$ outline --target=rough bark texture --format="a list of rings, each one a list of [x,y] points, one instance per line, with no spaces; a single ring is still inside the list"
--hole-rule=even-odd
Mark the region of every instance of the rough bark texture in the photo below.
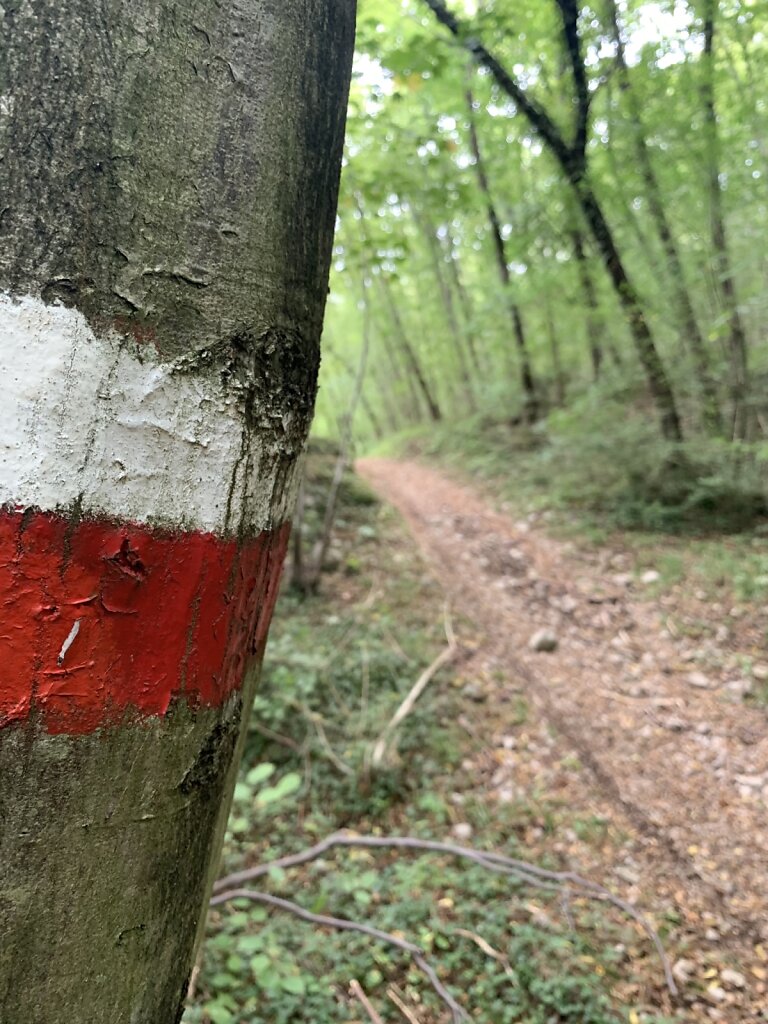
[[[90,683],[87,663],[68,667],[70,635],[53,670],[10,682],[29,689],[25,716],[0,716],[0,1020],[13,1024],[172,1024],[179,1020],[199,925],[228,810],[243,714],[248,708],[287,536],[281,525],[312,412],[333,229],[354,27],[355,0],[197,0],[184,5],[166,0],[70,0],[14,0],[3,5],[0,53],[0,289],[13,324],[24,302],[73,316],[82,353],[107,344],[121,350],[113,365],[157,369],[166,396],[180,379],[191,382],[203,411],[215,398],[237,424],[235,470],[220,481],[224,510],[210,542],[246,547],[265,530],[268,560],[246,587],[236,550],[226,594],[250,590],[252,605],[237,656],[249,678],[219,703],[185,697],[187,651],[167,710],[145,716],[130,706],[117,715],[108,707],[99,728],[69,732],[39,710],[42,676],[63,676],[54,700],[77,704]],[[77,500],[33,514],[63,516],[68,524],[58,554],[62,575],[72,568],[71,536],[104,514],[87,487]],[[101,637],[112,615],[135,616],[134,650],[142,648],[142,620],[135,610],[110,607],[102,591],[82,600],[98,604],[74,641],[73,656],[87,626]],[[120,548],[93,563],[138,588],[147,569],[133,550]],[[19,552],[30,559],[25,519],[0,446],[0,505],[20,519]],[[68,448],[65,418],[57,434],[57,459],[80,474],[92,452]],[[255,518],[245,493],[260,479],[271,480],[264,521]],[[170,428],[142,414],[119,425],[150,439]],[[0,404],[25,382],[7,373],[0,382]],[[97,400],[128,394],[112,374]],[[28,351],[44,350],[45,332],[23,337]],[[9,351],[15,334],[0,318],[0,343]],[[176,574],[169,571],[168,602],[181,601]],[[4,627],[0,655],[3,665],[15,642]],[[180,438],[190,451],[205,450],[205,437]],[[134,656],[127,642],[116,654],[122,670]],[[193,486],[189,486],[189,521],[200,511]],[[163,508],[143,518],[149,539]],[[118,470],[107,493],[120,494]],[[40,394],[41,417],[53,406]],[[42,637],[48,622],[29,623]],[[58,608],[39,610],[55,621]],[[190,535],[186,517],[175,526]]]

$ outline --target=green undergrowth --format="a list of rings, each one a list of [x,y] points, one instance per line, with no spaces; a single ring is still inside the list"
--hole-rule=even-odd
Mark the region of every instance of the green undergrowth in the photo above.
[[[470,737],[457,721],[466,710],[460,668],[441,670],[404,723],[383,769],[371,770],[370,748],[417,677],[445,646],[443,597],[394,514],[376,504],[360,482],[350,478],[343,493],[332,562],[317,596],[304,598],[287,590],[280,599],[227,834],[222,874],[293,853],[342,828],[365,834],[415,835],[427,839],[449,839],[457,819],[470,825],[473,844],[555,868],[564,867],[548,850],[548,839],[566,824],[591,836],[590,827],[540,794],[508,805],[488,804],[465,764]],[[573,928],[564,917],[557,897],[441,855],[390,851],[336,850],[301,868],[273,871],[255,885],[318,913],[356,919],[419,943],[442,980],[475,1020],[500,1024],[623,1024],[633,1006],[617,993],[640,963],[658,982],[658,966],[636,929],[595,904],[572,903]],[[402,952],[363,936],[321,928],[241,899],[211,912],[202,965],[183,1024],[326,1024],[369,1020],[349,988],[355,978],[387,1024],[405,1020],[388,993],[394,991],[422,1024],[438,1024],[449,1019],[420,970]],[[332,453],[315,447],[310,463],[309,496],[320,506],[332,471]],[[511,708],[509,728],[524,729],[526,716],[517,703]],[[640,1008],[633,1020],[658,1024],[666,1019]],[[601,829],[593,834],[596,846],[606,841]],[[527,841],[531,835],[541,836],[535,849]]]
[[[637,414],[626,402],[595,390],[531,427],[512,425],[499,419],[481,416],[407,432],[387,440],[380,451],[417,454],[432,457],[481,479],[495,481],[503,497],[533,508],[547,507],[595,526],[677,534],[728,534],[768,526],[768,443],[746,444],[696,438],[682,446],[659,440],[654,418]]]

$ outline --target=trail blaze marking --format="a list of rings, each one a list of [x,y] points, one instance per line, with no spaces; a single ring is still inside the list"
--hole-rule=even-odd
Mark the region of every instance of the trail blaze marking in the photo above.
[[[242,544],[203,533],[176,533],[101,521],[84,521],[73,530],[68,519],[51,513],[0,512],[0,726],[39,716],[49,732],[83,733],[124,720],[126,713],[141,716],[164,715],[176,697],[194,705],[217,706],[240,687],[249,663],[261,654],[279,582],[279,575],[289,533],[287,525]],[[144,573],[127,572],[119,555],[127,545],[141,557]]]
[[[243,396],[213,366],[181,361],[163,363],[152,349],[110,333],[98,337],[77,309],[0,295],[0,727],[35,720],[51,733],[85,733],[139,716],[164,716],[176,699],[198,706],[218,706],[241,686],[248,667],[263,647],[288,536],[287,519],[292,500],[292,483],[279,463],[250,436]]]

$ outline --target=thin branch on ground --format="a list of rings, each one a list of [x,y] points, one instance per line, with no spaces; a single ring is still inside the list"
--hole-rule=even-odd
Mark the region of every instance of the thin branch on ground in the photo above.
[[[454,934],[467,938],[475,944],[487,956],[497,961],[503,968],[506,975],[511,978],[515,977],[513,970],[507,957],[502,953],[493,947],[480,935],[467,929],[461,928],[456,928],[452,930]]]
[[[414,1013],[407,1005],[394,985],[390,985],[386,991],[388,997],[400,1011],[410,1024],[422,1024]]]
[[[215,883],[213,891],[216,895],[269,874],[274,869],[287,869],[300,866],[316,860],[332,849],[338,847],[374,849],[406,849],[443,854],[471,861],[487,870],[508,876],[530,886],[564,894],[567,902],[574,895],[610,904],[641,926],[653,944],[661,961],[667,986],[671,994],[676,995],[678,991],[672,972],[670,962],[658,933],[646,916],[631,903],[616,895],[603,886],[570,871],[561,872],[542,868],[530,863],[495,852],[481,851],[447,842],[424,840],[409,836],[375,837],[339,832],[331,835],[299,853],[287,856],[226,876]]]
[[[420,675],[383,730],[373,746],[370,758],[370,767],[376,771],[386,761],[391,751],[391,736],[412,711],[419,698],[440,669],[454,659],[459,647],[451,622],[449,607],[446,601],[444,613],[444,625],[448,646]]]
[[[362,923],[347,919],[314,913],[291,901],[260,891],[242,888],[236,888],[220,892],[211,899],[211,906],[217,906],[235,899],[245,899],[267,905],[291,914],[308,923],[337,930],[358,932],[383,943],[393,946],[409,954],[413,962],[427,978],[440,999],[451,1011],[455,1024],[470,1020],[469,1016],[442,983],[434,969],[425,958],[423,950],[417,945],[403,938]]]
[[[280,745],[292,750],[297,754],[301,754],[301,745],[291,738],[275,731],[257,721],[252,720],[249,725],[254,731]]]
[[[384,1024],[383,1020],[371,1003],[361,985],[356,979],[352,979],[349,986],[351,995],[358,1000],[373,1024]]]
[[[354,769],[349,765],[335,752],[325,731],[321,716],[313,712],[306,706],[302,705],[304,715],[314,728],[319,741],[321,750],[327,758],[340,772],[350,778],[355,775]]]

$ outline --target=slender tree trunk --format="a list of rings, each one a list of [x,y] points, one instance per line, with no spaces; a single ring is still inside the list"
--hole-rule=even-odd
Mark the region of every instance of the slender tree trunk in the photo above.
[[[668,270],[667,281],[673,292],[679,322],[691,352],[695,372],[702,399],[704,422],[714,433],[721,433],[723,428],[716,385],[711,372],[704,338],[701,332],[687,285],[682,261],[672,227],[668,217],[642,125],[641,111],[631,84],[615,0],[607,0],[609,16],[617,50],[617,63],[619,71],[619,88],[627,101],[637,163],[642,180],[651,215],[664,252]]]
[[[0,418],[4,450],[0,465],[0,586],[4,622],[0,642],[0,1020],[22,1024],[176,1024],[181,1017],[189,972],[228,810],[242,731],[277,589],[295,494],[297,465],[311,417],[332,240],[354,24],[354,0],[185,5],[163,0],[111,4],[18,0],[3,13],[0,292]]]
[[[733,422],[732,431],[734,439],[746,439],[750,433],[748,343],[739,310],[734,274],[731,265],[723,207],[720,177],[720,150],[715,95],[714,39],[715,35],[716,0],[704,0],[704,74],[702,82],[702,95],[704,104],[708,161],[711,229],[716,281],[723,308],[728,318],[729,333],[730,383]]]
[[[466,97],[468,112],[470,147],[473,155],[475,170],[479,187],[484,198],[492,237],[497,268],[507,301],[515,343],[518,352],[520,380],[524,403],[524,419],[528,422],[535,422],[540,414],[540,404],[521,316],[519,308],[513,296],[505,245],[498,215],[493,199],[479,141],[475,118],[474,99],[471,90],[467,90]]]
[[[411,379],[415,381],[424,400],[431,420],[438,423],[442,418],[442,413],[429,385],[423,369],[407,334],[389,282],[382,274],[377,277],[387,305],[398,342],[411,375]]]
[[[613,78],[609,75],[606,85],[606,120],[608,137],[605,146],[605,154],[614,180],[613,185],[617,198],[617,216],[621,216],[627,233],[636,237],[638,247],[647,266],[652,270],[658,265],[658,255],[654,246],[650,243],[632,203],[632,198],[626,186],[627,179],[624,159],[616,152],[614,119],[611,114],[618,109],[613,100]],[[618,111],[620,119],[622,113]]]
[[[380,421],[365,393],[364,389],[359,396],[360,404],[372,427],[375,436],[378,440],[384,437],[384,432]],[[343,368],[353,381],[356,379],[357,371],[350,363],[335,350],[331,348],[327,340],[324,345],[326,356],[330,354]]]
[[[476,338],[472,324],[473,320],[473,312],[471,298],[463,282],[459,258],[456,254],[457,247],[452,236],[448,232],[445,243],[445,257],[459,302],[464,322],[464,333],[469,354],[475,375],[480,378],[482,369],[477,347]]]
[[[558,407],[564,406],[566,399],[566,377],[563,369],[559,341],[551,304],[545,296],[543,300],[544,314],[552,361],[553,373],[555,385],[555,402]]]
[[[581,290],[583,294],[587,313],[586,323],[589,349],[594,381],[599,381],[603,357],[600,324],[599,306],[582,236],[578,229],[574,229],[571,234],[574,252],[578,268]]]
[[[461,382],[459,391],[471,412],[477,410],[472,385],[472,379],[465,349],[465,340],[460,329],[456,312],[453,293],[446,276],[442,250],[434,227],[425,214],[420,212],[411,204],[411,212],[414,220],[426,243],[435,279],[439,289],[448,330],[452,340]]]
[[[425,402],[430,419],[434,422],[439,422],[442,416],[440,407],[429,385],[425,374],[406,332],[389,280],[384,273],[378,273],[375,277],[391,320],[397,340],[398,347],[406,363],[406,380],[410,388],[417,388]],[[366,248],[373,254],[374,248],[366,229],[364,209],[360,192],[355,192],[355,202],[359,217],[361,235]],[[390,350],[389,354],[394,366],[395,362]],[[418,407],[418,397],[416,401]]]
[[[591,185],[585,177],[571,171],[569,179],[579,201],[583,215],[589,226],[606,270],[628,321],[636,352],[660,417],[662,435],[668,440],[678,442],[683,441],[683,434],[672,387],[648,325],[640,298],[629,278],[615,243],[612,233]]]
[[[420,421],[418,416],[402,415],[403,411],[393,395],[391,389],[391,380],[387,374],[383,379],[377,378],[376,383],[376,389],[384,411],[386,421],[391,432],[396,432],[400,430],[404,423],[415,423]]]
[[[379,381],[377,390],[382,399],[391,429],[398,431],[404,422],[417,423],[422,419],[421,397],[414,379],[408,369],[401,366],[403,355],[402,350],[391,340],[389,330],[382,337],[382,345],[389,371],[385,381]],[[407,398],[407,409],[401,396],[396,393],[393,384],[401,386]]]

